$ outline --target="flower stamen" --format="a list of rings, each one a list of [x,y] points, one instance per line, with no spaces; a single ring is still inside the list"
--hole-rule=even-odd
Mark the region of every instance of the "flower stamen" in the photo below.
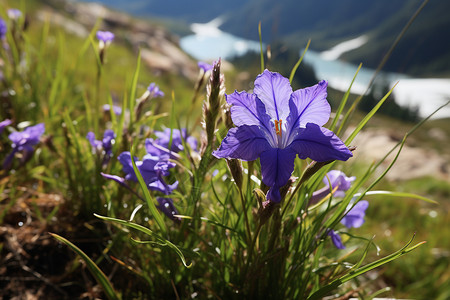
[[[275,120],[275,130],[277,135],[281,137],[282,137],[282,120]]]

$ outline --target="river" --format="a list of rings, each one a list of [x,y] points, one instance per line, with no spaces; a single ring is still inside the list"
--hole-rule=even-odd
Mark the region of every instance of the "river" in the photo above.
[[[198,60],[212,61],[220,57],[225,59],[244,54],[250,50],[259,52],[259,42],[240,38],[220,30],[219,27],[222,21],[219,17],[207,23],[203,24],[196,23],[191,25],[192,34],[181,38],[180,43],[181,48]],[[393,93],[398,104],[407,107],[418,107],[420,117],[426,117],[439,107],[450,100],[450,78],[415,78],[402,74],[381,72],[377,77],[377,81],[392,86],[397,83]],[[340,60],[341,54],[361,46],[368,40],[367,36],[362,36],[342,43],[324,52],[319,52],[308,50],[303,61],[312,65],[319,79],[325,79],[329,82],[329,86],[342,91],[347,90],[357,69],[357,65]],[[364,93],[374,72],[373,69],[362,67],[352,88],[352,93]],[[433,116],[433,118],[445,118],[450,117],[450,105],[447,105]]]

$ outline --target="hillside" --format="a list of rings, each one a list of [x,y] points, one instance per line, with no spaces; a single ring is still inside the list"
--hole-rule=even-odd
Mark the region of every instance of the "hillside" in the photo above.
[[[361,48],[346,54],[344,58],[355,63],[361,62],[368,67],[376,67],[399,33],[423,1],[384,0],[376,1],[344,0],[340,1],[326,0],[317,1],[309,0],[298,1],[288,0],[277,2],[266,0],[250,0],[240,1],[232,0],[227,2],[198,0],[192,1],[166,0],[168,1],[155,0],[151,1],[133,0],[125,2],[116,0],[112,1],[98,1],[115,8],[126,11],[137,16],[170,19],[177,24],[178,33],[187,34],[187,27],[179,24],[197,22],[207,22],[218,16],[224,17],[223,30],[245,38],[258,40],[257,25],[261,21],[264,41],[268,43],[281,42],[290,46],[296,50],[304,47],[308,39],[312,39],[311,49],[320,51],[327,49],[341,42],[364,34],[369,37],[368,43]],[[441,38],[448,35],[450,2],[434,0],[428,3],[403,38],[385,67],[386,71],[402,72],[415,76],[449,76],[450,62],[450,40]]]

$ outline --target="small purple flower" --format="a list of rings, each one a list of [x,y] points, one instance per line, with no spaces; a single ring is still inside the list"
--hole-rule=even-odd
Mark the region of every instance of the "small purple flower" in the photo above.
[[[34,126],[27,127],[24,131],[20,132],[14,132],[9,135],[9,139],[13,142],[12,146],[16,151],[20,151],[24,150],[29,151],[33,151],[32,146],[38,144],[42,135],[45,131],[45,126],[43,122]]]
[[[159,97],[163,97],[164,95],[164,94],[159,88],[159,86],[154,83],[151,83],[148,87],[147,89],[150,94],[151,97],[154,98]]]
[[[346,176],[344,172],[337,170],[332,170],[327,173],[327,174],[328,175],[323,178],[324,185],[325,184],[329,190],[329,183],[331,183],[331,189],[338,187],[337,191],[335,192],[334,196],[339,197],[344,197],[345,195],[345,191],[346,191],[350,188],[352,183],[354,182],[356,178],[355,176],[349,177]]]
[[[341,249],[345,249],[345,247],[342,242],[342,240],[339,234],[335,232],[336,231],[330,229],[328,232],[329,237],[330,236],[333,243],[336,248]]]
[[[353,204],[349,204],[347,208],[347,212],[345,216],[342,218],[341,223],[348,228],[353,228],[351,227],[357,228],[361,227],[365,221],[364,219],[365,215],[365,212],[369,205],[368,201],[364,200],[361,200],[353,206]]]
[[[346,192],[351,186],[356,177],[352,176],[353,177],[347,177],[342,171],[336,170],[330,170],[327,174],[323,179],[324,185],[326,186],[318,190],[313,193],[309,201],[308,205],[312,205],[320,201],[330,193],[330,190],[333,190],[337,187],[337,189],[332,196],[339,197],[344,197]],[[331,189],[329,185],[331,182]]]
[[[168,161],[168,155],[164,156],[155,156],[148,154],[144,156],[142,161],[138,161],[138,159],[134,157],[135,163],[141,174],[146,184],[150,190],[154,190],[162,192],[168,196],[178,185],[178,181],[169,186],[162,176],[169,176],[169,169],[175,167],[174,163]],[[137,177],[132,165],[130,152],[124,152],[119,155],[118,159],[121,163],[123,167],[123,172],[126,174],[124,179],[138,182]]]
[[[114,40],[115,36],[112,32],[106,31],[97,31],[96,36],[98,40],[106,44],[110,43]]]
[[[3,168],[6,169],[10,164],[16,152],[25,152],[25,157],[28,158],[34,152],[33,146],[39,143],[40,138],[45,131],[45,126],[43,122],[34,126],[27,127],[24,131],[20,132],[14,132],[9,135],[9,138],[12,142],[12,151],[5,159],[3,163]]]
[[[293,91],[288,79],[279,74],[266,70],[255,79],[253,94],[237,91],[230,95],[226,95],[227,102],[232,105],[231,110],[231,115],[233,122],[237,127],[230,129],[220,146],[213,154],[218,158],[235,158],[247,161],[251,161],[260,158],[262,181],[270,188],[267,194],[267,199],[278,203],[281,199],[279,189],[287,183],[294,169],[294,161],[297,155],[301,159],[309,158],[321,162],[337,160],[346,160],[353,156],[351,152],[339,138],[331,131],[322,126],[329,120],[331,109],[326,99],[327,95],[327,81],[321,81],[315,86]]]
[[[122,111],[122,108],[120,106],[114,105],[113,106],[113,111],[115,115],[121,115]],[[111,109],[109,104],[105,104],[104,106],[103,104],[103,111],[106,112],[110,112]]]
[[[181,129],[182,130],[176,129],[165,128],[164,131],[155,131],[154,133],[157,138],[155,141],[155,143],[165,148],[169,149],[170,138],[172,137],[171,145],[170,150],[176,153],[184,150],[183,141],[184,139],[193,151],[197,151],[197,141],[193,136],[188,136],[185,128]]]
[[[93,151],[93,152],[100,153],[104,155],[106,160],[104,163],[106,163],[108,159],[112,156],[112,147],[115,141],[116,135],[113,130],[109,129],[107,129],[104,133],[103,139],[101,141],[95,139],[95,134],[92,132],[88,132],[87,136],[86,137],[89,141],[92,147]]]
[[[9,126],[12,122],[11,120],[7,119],[3,120],[5,121],[0,122],[0,133],[2,133],[5,127]]]
[[[176,208],[173,203],[173,200],[170,198],[164,198],[158,197],[156,198],[159,204],[157,207],[162,212],[173,221],[178,222],[182,220],[178,217],[174,217],[179,214]]]
[[[12,8],[14,9],[9,9],[7,10],[7,14],[10,19],[15,20],[19,19],[22,15],[22,12],[18,9],[16,9]]]
[[[5,21],[1,18],[0,19],[0,39],[4,40],[6,37],[7,29],[7,25]]]
[[[209,64],[205,62],[201,61],[198,62],[198,67],[203,70],[204,74],[205,73],[209,71],[212,70],[214,63],[213,64]]]

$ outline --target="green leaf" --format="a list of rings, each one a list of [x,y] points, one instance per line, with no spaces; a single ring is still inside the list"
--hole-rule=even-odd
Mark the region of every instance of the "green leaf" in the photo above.
[[[102,287],[108,299],[120,299],[121,297],[115,291],[111,283],[105,274],[101,270],[82,250],[72,243],[66,239],[58,235],[53,233],[48,233],[53,237],[66,245],[79,255],[85,262],[89,270],[96,280]]]
[[[136,223],[124,220],[108,217],[103,216],[96,214],[93,215],[105,221],[123,225],[133,229],[137,230],[154,238],[159,242],[156,243],[162,246],[166,246],[170,248],[175,251],[182,261],[183,265],[187,268],[190,268],[192,265],[192,263],[188,265],[184,256],[181,250],[175,245],[169,241],[155,233],[150,229]]]
[[[259,22],[258,27],[258,31],[260,43],[260,51],[261,69],[261,73],[263,73],[265,68],[264,61],[263,43],[262,42],[261,26],[261,22]]]
[[[311,40],[309,39],[305,48],[301,56],[291,71],[289,79],[289,81],[292,85],[292,81],[294,77],[296,71],[300,65],[310,45]]]
[[[415,233],[407,244],[399,250],[383,258],[359,268],[350,272],[338,279],[323,287],[317,291],[307,298],[309,300],[320,299],[327,295],[342,284],[360,275],[394,260],[406,254],[425,243],[424,241],[417,244],[411,247],[409,247],[415,237]]]
[[[425,197],[411,193],[402,192],[382,191],[370,191],[365,193],[365,196],[376,195],[386,195],[392,197],[396,197],[409,198],[418,199],[426,202],[435,204],[439,204],[439,203],[435,201]],[[358,196],[361,194],[356,194],[353,196]]]
[[[155,219],[156,222],[164,234],[167,232],[167,229],[163,219],[161,215],[156,207],[154,202],[149,192],[148,187],[145,182],[140,172],[135,163],[134,158],[134,151],[133,149],[129,152],[131,152],[131,159],[134,171],[137,177],[139,183],[144,195],[144,197],[147,203],[151,213]]]

